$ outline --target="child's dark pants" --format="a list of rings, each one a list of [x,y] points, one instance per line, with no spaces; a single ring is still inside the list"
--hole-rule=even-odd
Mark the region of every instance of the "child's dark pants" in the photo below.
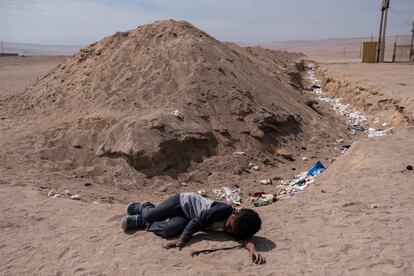
[[[176,236],[181,234],[189,221],[185,216],[180,203],[180,194],[176,194],[158,205],[159,206],[155,206],[151,203],[147,202],[142,205],[142,216],[147,222],[146,226],[146,230],[154,233],[165,238]]]

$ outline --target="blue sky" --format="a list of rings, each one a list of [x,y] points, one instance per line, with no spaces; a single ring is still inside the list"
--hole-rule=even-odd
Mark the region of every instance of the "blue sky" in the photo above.
[[[91,43],[115,32],[131,29],[143,24],[150,23],[156,20],[169,19],[186,20],[220,40],[250,43],[290,40],[298,40],[369,36],[378,32],[381,0],[187,0],[28,0],[0,0],[0,40],[14,42],[49,44],[64,44],[81,45]],[[388,24],[387,35],[402,34],[409,34],[414,16],[414,0],[391,0]]]

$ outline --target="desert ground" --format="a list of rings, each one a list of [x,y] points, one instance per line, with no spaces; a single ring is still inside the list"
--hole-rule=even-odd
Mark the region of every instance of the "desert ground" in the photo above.
[[[361,64],[357,62],[333,62],[335,55],[323,59],[254,47],[246,48],[220,42],[185,22],[162,21],[127,32],[118,33],[88,47],[71,57],[0,57],[0,210],[0,274],[5,275],[336,275],[414,275],[414,197],[413,92],[414,66],[407,64]],[[148,232],[125,233],[119,225],[129,202],[134,200],[159,202],[176,192],[205,190],[209,197],[215,198],[212,190],[223,186],[240,189],[243,207],[254,208],[263,219],[263,227],[253,240],[267,261],[265,265],[252,265],[246,250],[219,251],[209,255],[189,256],[192,250],[222,247],[237,243],[227,237],[212,233],[198,233],[183,250],[163,248],[164,240]],[[317,99],[307,70],[312,64],[322,89],[328,96],[342,99],[367,116],[366,126],[388,131],[381,137],[368,137],[366,132],[351,133],[348,129],[348,119],[332,109],[330,105]],[[307,170],[320,160],[327,168],[311,185],[290,197],[283,194],[284,184],[300,172]],[[277,195],[278,201],[266,206],[256,207],[249,201],[249,193],[263,191]],[[288,148],[293,157],[287,159],[277,154],[277,148]],[[170,112],[177,108],[184,118],[175,118]],[[272,179],[272,185],[258,184],[260,179]],[[72,200],[65,190],[80,196],[80,200]],[[351,144],[349,150],[341,152],[342,144]],[[60,197],[47,196],[51,192],[60,193]],[[252,169],[249,163],[259,166],[258,170]]]
[[[362,46],[364,41],[378,41],[378,37],[366,37],[360,38],[341,38],[331,39],[295,41],[286,41],[267,43],[260,44],[263,46],[270,49],[285,50],[291,52],[301,52],[305,54],[310,58],[325,63],[339,63],[360,62],[362,54]],[[401,35],[397,36],[386,36],[385,55],[384,57],[385,61],[392,61],[394,42],[397,42],[397,45],[410,45],[411,39],[411,35]]]

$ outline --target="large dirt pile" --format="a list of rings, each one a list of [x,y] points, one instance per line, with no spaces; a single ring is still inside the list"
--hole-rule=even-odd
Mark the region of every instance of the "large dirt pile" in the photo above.
[[[275,149],[283,145],[296,145],[302,141],[310,138],[311,128],[310,123],[315,114],[305,103],[300,91],[299,75],[295,62],[301,55],[268,50],[259,47],[243,48],[233,44],[224,44],[188,23],[169,20],[142,26],[130,31],[117,33],[83,49],[19,95],[5,100],[0,103],[8,118],[14,118],[15,125],[2,147],[13,148],[3,154],[3,165],[11,162],[40,167],[42,172],[52,172],[66,178],[88,178],[98,183],[118,184],[128,189],[145,185],[147,179],[156,176],[172,180],[205,182],[211,175],[220,172],[231,173],[234,167],[239,173],[245,169],[250,159],[266,159],[268,164],[274,164]],[[244,151],[246,155],[235,155],[234,151]],[[177,109],[179,117],[171,114]]]

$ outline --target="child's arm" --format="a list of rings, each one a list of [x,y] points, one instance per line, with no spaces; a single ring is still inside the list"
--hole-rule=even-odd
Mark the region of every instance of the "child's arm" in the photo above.
[[[249,252],[253,262],[256,264],[263,264],[266,262],[265,258],[258,253],[255,246],[253,242],[249,239],[250,240],[243,241],[242,243],[244,246]]]
[[[179,248],[183,247],[188,240],[192,237],[194,233],[198,231],[216,221],[220,221],[228,217],[231,215],[233,208],[229,205],[222,203],[218,203],[209,209],[201,212],[200,216],[192,219],[187,225],[178,239],[167,242],[164,246],[166,248],[179,247]]]

